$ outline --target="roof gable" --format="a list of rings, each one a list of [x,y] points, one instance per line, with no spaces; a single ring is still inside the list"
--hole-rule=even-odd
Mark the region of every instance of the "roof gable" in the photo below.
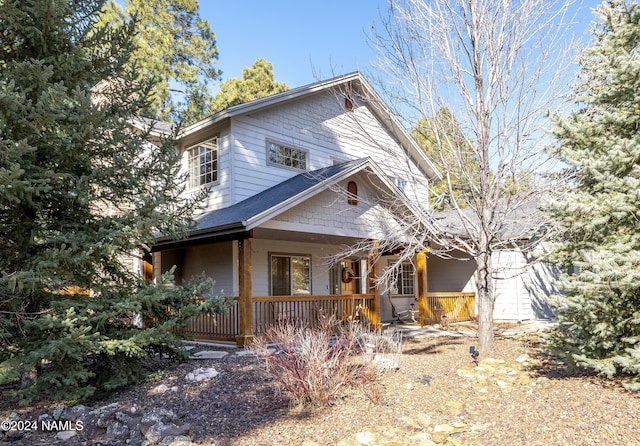
[[[187,138],[196,133],[200,133],[210,127],[215,126],[231,118],[264,111],[274,107],[282,106],[289,103],[325,91],[341,90],[357,92],[365,104],[384,128],[395,137],[417,166],[432,180],[441,179],[442,175],[437,168],[413,139],[409,133],[395,116],[388,108],[372,87],[358,71],[349,74],[318,82],[245,103],[233,106],[206,118],[183,129],[181,133],[181,137]]]
[[[370,179],[376,181],[378,187],[383,187],[394,196],[395,201],[402,203],[419,217],[420,213],[394,184],[390,182],[377,165],[370,158],[363,158],[304,173],[299,174],[262,192],[232,206],[203,213],[195,218],[197,226],[189,235],[190,240],[222,236],[249,231],[329,188],[341,181],[366,170]],[[160,245],[173,244],[172,240],[161,236],[157,241]]]

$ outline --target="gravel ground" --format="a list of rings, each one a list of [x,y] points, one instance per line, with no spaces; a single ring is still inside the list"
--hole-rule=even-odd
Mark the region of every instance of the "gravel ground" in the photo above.
[[[571,376],[560,366],[542,355],[536,335],[497,337],[494,354],[480,357],[480,368],[475,368],[468,348],[477,341],[472,336],[436,337],[420,335],[406,340],[397,371],[381,373],[375,402],[360,389],[351,390],[329,407],[309,409],[293,408],[262,369],[262,364],[256,357],[231,354],[222,359],[202,360],[174,366],[156,380],[121,391],[110,399],[91,405],[96,407],[114,402],[145,408],[161,407],[173,410],[181,421],[191,424],[189,435],[194,443],[208,445],[415,445],[640,445],[640,395],[625,391],[618,382],[585,375]],[[215,367],[220,374],[211,380],[198,383],[186,382],[185,375],[197,367]],[[49,444],[50,438],[36,436],[21,439],[14,444]],[[15,409],[5,401],[0,403],[0,417]],[[64,444],[93,444],[75,439]],[[175,390],[156,392],[161,384]],[[34,408],[19,411],[24,417]]]

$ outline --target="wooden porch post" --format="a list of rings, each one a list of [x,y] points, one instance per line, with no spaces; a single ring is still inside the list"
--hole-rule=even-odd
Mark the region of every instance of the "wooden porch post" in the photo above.
[[[428,291],[427,270],[427,250],[421,250],[416,255],[418,287],[418,305],[420,320],[420,322],[423,326],[428,318],[428,304],[427,295]]]
[[[369,289],[373,291],[374,299],[373,297],[372,307],[369,316],[372,330],[377,330],[381,328],[381,320],[380,309],[381,305],[380,298],[380,290],[376,283],[376,280],[379,276],[379,254],[378,243],[376,240],[369,254],[368,263],[369,261]]]
[[[248,345],[253,340],[253,333],[252,329],[253,325],[252,285],[252,269],[251,242],[250,238],[238,240],[238,245],[239,293],[239,334],[236,338],[237,345],[242,346]]]

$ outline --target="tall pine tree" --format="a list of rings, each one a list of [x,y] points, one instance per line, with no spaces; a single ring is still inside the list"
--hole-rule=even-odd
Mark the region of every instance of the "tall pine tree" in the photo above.
[[[171,329],[211,303],[194,303],[211,285],[207,280],[196,281],[189,287],[176,287],[168,275],[154,283],[144,284],[121,260],[152,245],[154,230],[178,235],[190,226],[195,201],[181,199],[182,183],[178,158],[171,138],[149,145],[153,129],[133,130],[131,123],[149,122],[140,119],[141,110],[148,109],[153,84],[136,76],[135,65],[128,63],[136,30],[134,22],[115,31],[99,24],[98,16],[104,2],[87,0],[0,0],[0,382],[27,376],[20,393],[24,400],[39,398],[82,398],[138,380],[143,372],[141,361],[158,353],[179,354],[179,340]],[[133,323],[139,314],[149,322],[144,330]]]
[[[556,117],[554,132],[559,144],[551,152],[566,164],[572,176],[568,190],[556,197],[548,206],[558,236],[551,256],[570,272],[561,279],[562,294],[554,302],[559,321],[558,331],[550,338],[551,349],[571,365],[591,369],[610,377],[617,374],[640,375],[640,89],[640,9],[638,4],[614,0],[605,2],[595,11],[599,21],[594,27],[592,46],[583,52],[580,62],[581,68],[574,97],[580,108],[564,118]]]

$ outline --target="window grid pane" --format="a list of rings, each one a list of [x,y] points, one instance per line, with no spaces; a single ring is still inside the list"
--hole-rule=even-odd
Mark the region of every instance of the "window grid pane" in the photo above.
[[[412,264],[408,263],[403,263],[401,273],[401,294],[408,295],[414,295],[414,279],[413,268]]]
[[[297,149],[270,142],[268,146],[268,160],[272,163],[303,170],[307,170],[307,155],[304,151]]]
[[[209,141],[189,150],[188,154],[189,166],[189,186],[192,188],[212,183],[217,181],[218,169],[217,156],[218,158],[217,141],[217,137]]]

